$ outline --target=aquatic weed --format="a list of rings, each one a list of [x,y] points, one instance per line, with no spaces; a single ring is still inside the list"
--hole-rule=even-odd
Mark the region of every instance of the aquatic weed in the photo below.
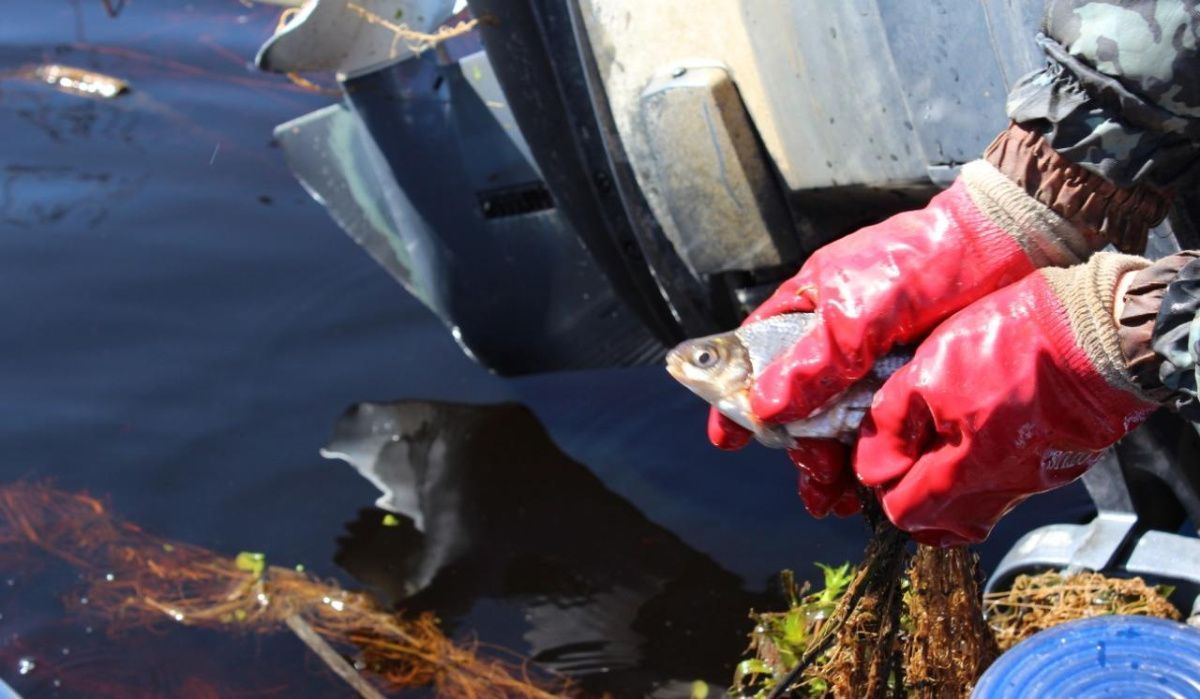
[[[546,699],[562,695],[568,687],[554,678],[535,674],[527,662],[509,652],[476,642],[455,643],[442,633],[434,616],[426,614],[411,618],[382,609],[366,594],[349,591],[291,568],[269,565],[264,555],[247,551],[231,558],[187,543],[166,541],[114,516],[103,502],[88,495],[61,491],[46,485],[19,483],[0,487],[0,546],[25,558],[30,550],[39,549],[75,567],[87,581],[86,593],[71,595],[65,603],[78,614],[104,614],[112,635],[175,624],[263,635],[290,629],[364,697],[382,696],[358,674],[359,669],[375,677],[385,691],[430,686],[441,696]],[[352,668],[330,644],[348,651],[357,660]]]

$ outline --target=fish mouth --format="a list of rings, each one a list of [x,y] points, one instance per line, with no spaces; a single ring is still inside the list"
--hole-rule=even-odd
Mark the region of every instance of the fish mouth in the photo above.
[[[672,377],[679,381],[684,381],[683,360],[681,355],[677,351],[673,350],[666,355],[666,370]]]

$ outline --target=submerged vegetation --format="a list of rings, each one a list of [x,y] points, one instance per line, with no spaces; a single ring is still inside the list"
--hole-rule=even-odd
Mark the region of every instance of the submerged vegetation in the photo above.
[[[104,503],[85,494],[69,493],[44,485],[21,483],[0,487],[0,546],[21,555],[40,550],[69,564],[79,572],[87,589],[65,601],[73,612],[104,615],[112,634],[177,624],[242,633],[292,632],[363,697],[381,697],[383,691],[432,686],[439,696],[545,698],[562,695],[564,685],[547,677],[536,677],[524,661],[499,649],[455,642],[444,636],[432,615],[407,618],[380,608],[368,595],[345,590],[292,568],[269,565],[262,554],[245,552],[230,558],[191,544],[164,540],[114,516]]]

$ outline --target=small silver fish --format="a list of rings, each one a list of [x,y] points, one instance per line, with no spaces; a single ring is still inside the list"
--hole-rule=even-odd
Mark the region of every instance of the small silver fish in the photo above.
[[[875,393],[885,380],[911,358],[911,354],[893,353],[878,360],[871,371],[825,407],[807,418],[784,425],[765,425],[755,418],[749,404],[749,392],[754,382],[769,363],[806,335],[817,316],[808,312],[775,316],[725,333],[685,341],[669,352],[666,359],[668,372],[682,384],[718,409],[721,413],[754,433],[758,441],[769,447],[786,449],[795,445],[795,438],[829,438],[849,442],[853,440]]]

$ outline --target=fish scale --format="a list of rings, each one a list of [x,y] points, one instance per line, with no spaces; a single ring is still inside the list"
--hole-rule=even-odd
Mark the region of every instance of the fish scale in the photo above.
[[[775,316],[741,327],[733,332],[743,344],[749,355],[753,377],[757,378],[771,361],[796,343],[815,325],[816,315],[811,313],[795,313]]]

